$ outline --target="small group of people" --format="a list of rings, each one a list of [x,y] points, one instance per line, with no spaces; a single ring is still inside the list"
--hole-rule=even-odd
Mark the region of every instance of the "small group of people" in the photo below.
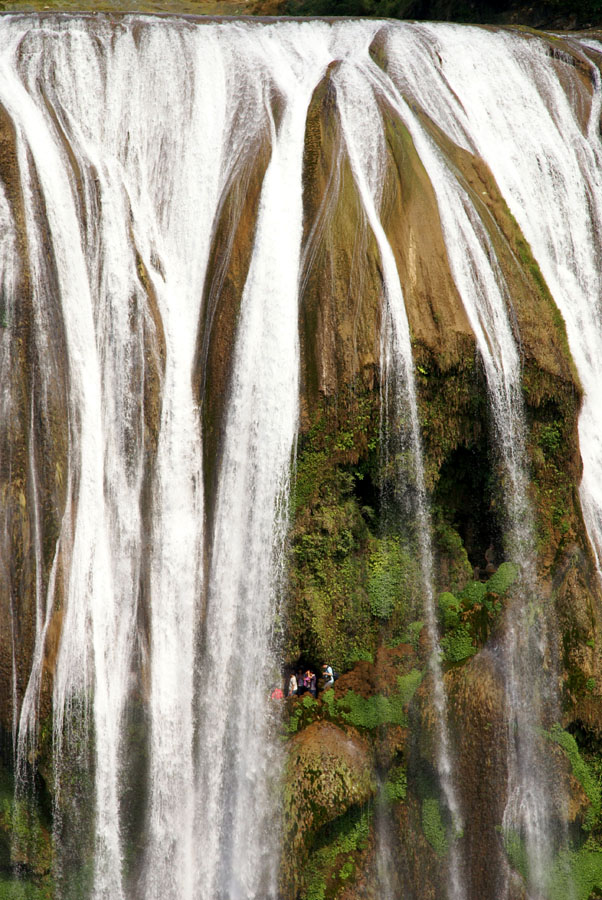
[[[318,680],[316,675],[309,667],[304,671],[301,669],[292,672],[289,678],[286,697],[300,696],[308,692],[316,699],[318,692]],[[330,664],[324,663],[322,666],[322,691],[334,686],[334,683],[337,676]],[[284,699],[285,695],[283,689],[279,686],[275,686],[270,693],[270,699],[275,700]]]
[[[307,692],[311,693],[314,698],[317,697],[317,678],[315,673],[308,668],[304,673],[301,669],[297,674],[292,673],[289,680],[287,696],[300,696]]]

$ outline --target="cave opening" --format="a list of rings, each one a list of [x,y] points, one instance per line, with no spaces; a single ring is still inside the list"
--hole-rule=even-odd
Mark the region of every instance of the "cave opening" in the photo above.
[[[433,506],[443,514],[444,519],[456,529],[461,538],[472,566],[485,574],[504,560],[503,541],[503,530],[501,526],[501,510],[497,492],[497,484],[487,451],[485,447],[459,445],[450,454],[440,469],[439,479],[433,495]]]

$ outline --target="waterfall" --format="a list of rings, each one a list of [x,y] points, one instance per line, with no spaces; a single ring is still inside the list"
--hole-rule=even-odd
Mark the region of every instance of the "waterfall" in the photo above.
[[[567,839],[541,752],[541,730],[560,717],[546,626],[551,606],[539,595],[529,481],[518,323],[493,217],[446,150],[447,145],[486,162],[562,313],[585,395],[578,427],[584,466],[580,502],[602,579],[601,299],[602,159],[599,130],[602,90],[596,41],[567,41],[592,85],[575,104],[563,78],[569,49],[553,54],[542,38],[471,28],[379,22],[224,22],[142,16],[17,15],[0,21],[0,108],[10,125],[17,188],[0,183],[0,459],[8,487],[0,522],[0,602],[10,624],[12,733],[21,790],[40,741],[42,687],[51,669],[58,890],[64,896],[100,900],[277,900],[280,845],[279,798],[284,756],[270,687],[281,678],[277,627],[285,592],[290,480],[301,411],[299,288],[303,234],[311,229],[303,203],[303,158],[310,140],[305,122],[313,94],[327,74],[362,216],[376,243],[383,298],[380,355],[383,412],[401,433],[389,435],[394,452],[404,450],[405,470],[397,473],[401,493],[406,492],[424,592],[435,737],[433,754],[449,828],[447,900],[469,898],[469,869],[460,837],[470,811],[463,808],[439,645],[432,536],[409,322],[394,250],[381,220],[388,174],[387,118],[406,130],[436,197],[453,288],[461,299],[486,378],[505,506],[506,554],[521,567],[520,583],[498,634],[480,651],[502,675],[508,737],[505,830],[523,839],[529,860],[527,892],[532,900],[546,895],[549,864]],[[9,562],[18,505],[27,509],[28,589],[33,623],[27,682],[19,683],[21,644]],[[218,253],[220,229],[229,228],[229,193],[250,170],[259,177],[245,263]],[[392,829],[375,825],[380,888],[392,900],[400,883],[386,868],[393,865]],[[229,264],[240,280],[229,336],[211,328]],[[128,807],[129,754],[136,740],[140,766],[138,820]],[[9,329],[20,301],[27,310],[28,363]],[[509,869],[491,876],[498,896],[512,897]],[[19,410],[18,366],[27,369],[27,411]],[[59,850],[66,829],[81,855],[75,862]],[[85,772],[79,797],[66,776],[75,763]],[[224,375],[219,385],[206,348],[214,341]],[[27,471],[24,481],[10,480],[13,462]],[[141,739],[131,735],[133,720],[145,722]],[[94,872],[80,874],[89,849]],[[20,438],[22,460],[10,457]]]
[[[551,56],[547,45],[536,37],[525,46],[516,36],[474,30],[471,52],[482,52],[487,58],[487,78],[475,79],[462,58],[468,36],[461,29],[447,28],[437,32],[445,57],[445,77],[451,90],[462,101],[464,125],[476,150],[488,164],[512,212],[529,243],[566,324],[570,347],[585,393],[578,427],[584,470],[580,490],[583,512],[599,569],[602,544],[602,445],[600,439],[599,419],[602,354],[599,335],[601,268],[597,243],[602,221],[601,164],[602,156],[599,133],[601,95],[600,74],[597,66],[585,59],[591,80],[592,94],[586,123],[582,122],[562,81],[563,69],[572,67],[568,53]],[[512,99],[512,104],[498,102],[500,94]],[[584,59],[577,44],[576,54]]]
[[[449,164],[406,103],[397,97],[398,112],[409,129],[436,193],[452,273],[475,335],[486,376],[494,423],[496,445],[500,454],[507,482],[503,492],[507,513],[506,551],[521,567],[520,597],[513,603],[506,618],[505,634],[501,647],[508,712],[508,798],[504,820],[505,830],[523,835],[529,860],[529,884],[534,897],[544,893],[553,849],[551,790],[538,736],[532,724],[559,717],[553,677],[540,676],[548,664],[549,652],[544,611],[531,625],[531,607],[537,596],[533,517],[528,497],[528,474],[519,354],[510,319],[512,301],[490,238],[479,213],[480,198],[472,195],[458,172]],[[405,95],[420,103],[433,119],[459,145],[473,151],[472,133],[464,117],[465,93],[450,75],[446,63],[447,37],[456,33],[457,29],[430,29],[426,27],[409,34],[396,31],[389,36],[391,60],[389,74]],[[429,64],[427,78],[418,77],[420,60]],[[453,49],[454,62],[467,52],[467,45]],[[407,55],[415,62],[408,70],[398,62]],[[443,58],[443,64],[432,65],[433,57]],[[473,70],[466,84],[475,85]],[[506,878],[506,896],[510,888]]]
[[[425,598],[424,609],[431,647],[430,664],[436,713],[437,742],[436,761],[443,794],[451,819],[451,838],[448,897],[457,900],[465,896],[456,837],[462,832],[462,817],[454,783],[452,750],[448,728],[447,702],[442,674],[433,582],[433,566],[430,523],[424,477],[422,450],[410,333],[401,286],[393,252],[378,217],[383,185],[385,148],[382,122],[370,81],[364,76],[361,65],[349,63],[341,64],[334,77],[344,136],[354,175],[368,221],[378,244],[383,271],[385,301],[381,341],[381,367],[385,383],[390,386],[392,400],[390,413],[394,422],[407,420],[407,435],[393,436],[394,446],[407,444],[411,454],[410,474],[398,471],[398,478],[409,480],[415,493],[413,514],[416,518],[421,571]]]
[[[284,540],[286,535],[290,464],[297,429],[299,380],[298,289],[302,224],[301,181],[306,112],[315,86],[328,61],[328,28],[302,32],[296,25],[282,30],[276,43],[271,34],[250,36],[269,64],[264,93],[278,92],[284,106],[279,126],[269,117],[272,153],[263,183],[252,258],[242,298],[226,433],[222,454],[210,564],[204,657],[201,666],[202,692],[198,768],[199,772],[197,834],[203,835],[203,850],[197,866],[198,897],[236,900],[253,897],[269,899],[277,897],[278,831],[269,813],[269,792],[281,766],[278,750],[269,740],[269,680],[281,678],[271,661],[269,624],[277,605]]]
[[[78,746],[83,733],[75,721],[83,714],[94,749],[94,897],[113,900],[132,895],[134,874],[125,870],[120,798],[126,717],[138,679],[147,684],[150,727],[147,845],[141,889],[146,897],[275,897],[274,872],[279,854],[265,844],[271,801],[266,773],[272,763],[265,696],[270,663],[270,619],[275,613],[287,512],[288,476],[297,423],[298,363],[296,298],[301,219],[301,166],[306,106],[329,57],[313,33],[302,57],[294,46],[295,26],[288,43],[266,32],[258,47],[249,28],[195,27],[155,20],[125,20],[116,35],[107,21],[56,18],[46,25],[4,20],[2,39],[2,102],[14,123],[24,196],[33,299],[42,343],[49,342],[45,228],[52,251],[66,339],[69,380],[69,459],[67,500],[54,558],[66,572],[63,630],[54,688],[56,775],[71,736]],[[244,144],[263,128],[270,133],[274,151],[262,194],[253,259],[243,296],[206,589],[205,636],[201,635],[204,560],[202,447],[198,405],[192,391],[201,302],[214,221]],[[54,564],[44,604],[39,571],[36,582],[36,646],[28,690],[21,706],[20,757],[35,740],[36,714],[45,639],[55,599],[56,568]],[[162,397],[157,411],[145,408],[145,380],[155,377]],[[265,112],[274,91],[287,101],[281,123]],[[148,434],[151,417],[158,416],[156,448]],[[285,216],[289,227],[287,249],[278,235]],[[8,262],[3,268],[8,296],[12,274]],[[205,834],[201,854],[196,853],[195,833]],[[2,240],[10,252],[11,230],[7,227]],[[249,830],[251,810],[262,826]],[[271,859],[268,880],[261,858]],[[223,154],[227,142],[240,153]]]

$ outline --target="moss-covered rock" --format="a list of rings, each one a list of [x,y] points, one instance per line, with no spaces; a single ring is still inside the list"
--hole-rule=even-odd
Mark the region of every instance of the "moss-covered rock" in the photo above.
[[[341,816],[352,807],[367,803],[376,791],[370,749],[366,741],[350,729],[344,731],[330,722],[314,722],[292,739],[288,752],[284,806],[285,836],[283,851],[284,867],[283,876],[286,896],[294,896],[304,877],[304,866],[316,834],[323,826]]]

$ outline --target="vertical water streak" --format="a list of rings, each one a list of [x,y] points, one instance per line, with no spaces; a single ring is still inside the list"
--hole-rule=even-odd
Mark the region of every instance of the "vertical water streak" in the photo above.
[[[495,426],[495,435],[507,479],[504,494],[507,513],[506,549],[509,556],[521,566],[520,603],[515,600],[506,618],[504,639],[502,645],[509,734],[508,799],[503,823],[507,832],[514,831],[524,836],[529,862],[529,884],[536,897],[543,893],[554,846],[547,768],[541,754],[540,739],[533,729],[533,722],[545,723],[558,704],[552,677],[544,675],[549,652],[544,613],[530,625],[531,602],[537,598],[533,517],[528,498],[528,473],[519,358],[507,311],[510,305],[508,289],[495,258],[495,252],[475,206],[475,201],[405,103],[397,104],[435,189],[452,273],[469,318],[484,365]],[[429,102],[428,113],[461,145],[475,146],[476,137],[463,113],[465,94],[450,73],[445,53],[443,71],[432,67],[423,82],[409,78],[399,62],[402,50],[420,58],[424,37],[397,33],[391,35],[392,78],[414,97]],[[449,55],[453,60],[469,58],[467,83],[474,84],[480,80],[474,76],[474,51],[464,44]],[[427,29],[429,52],[442,55],[441,34],[454,34],[454,29]]]
[[[56,732],[62,733],[64,716],[73,696],[85,704],[91,676],[92,650],[88,633],[93,614],[91,607],[81,603],[82,598],[94,598],[101,609],[110,603],[111,589],[104,576],[109,564],[109,554],[104,527],[104,504],[101,455],[102,427],[100,375],[94,330],[92,300],[82,245],[81,232],[65,157],[53,134],[53,129],[20,80],[5,45],[2,63],[1,99],[12,118],[20,138],[26,145],[34,163],[47,214],[48,233],[53,252],[64,315],[73,325],[66,331],[72,392],[70,399],[73,430],[70,435],[70,454],[80,474],[70,576],[67,591],[65,621],[55,688]],[[121,898],[119,850],[114,841],[115,830],[111,821],[117,814],[116,789],[107,784],[106,819],[98,833],[111,858],[113,898]],[[60,665],[67,657],[69,666]]]
[[[585,392],[578,426],[583,468],[580,494],[583,513],[600,572],[602,555],[602,443],[598,415],[602,404],[602,348],[600,336],[602,270],[599,251],[599,236],[602,230],[602,149],[599,133],[601,90],[599,69],[591,62],[588,67],[591,73],[591,109],[584,128],[561,81],[561,69],[572,62],[559,56],[552,58],[547,44],[539,38],[524,42],[515,35],[471,32],[472,52],[488,60],[481,77],[472,79],[461,59],[468,37],[448,28],[444,33],[446,70],[452,88],[461,97],[473,144],[488,164],[539,265],[566,324],[570,348]],[[500,101],[501,97],[512,98],[512,104]]]
[[[431,647],[430,666],[433,679],[433,697],[436,714],[437,742],[437,767],[443,793],[451,818],[452,836],[450,848],[448,897],[452,900],[460,900],[465,894],[456,839],[462,828],[462,816],[454,782],[452,750],[449,736],[447,704],[440,661],[439,640],[432,576],[433,565],[429,514],[422,459],[422,451],[409,327],[399,278],[393,254],[378,216],[384,173],[384,141],[381,118],[369,81],[358,66],[341,65],[334,76],[343,131],[354,175],[368,221],[377,241],[382,262],[385,297],[381,343],[381,363],[382,377],[393,386],[394,420],[409,419],[408,436],[412,454],[411,477],[414,482],[416,516],[421,568],[425,598],[425,614]]]
[[[14,325],[16,312],[15,294],[19,278],[16,226],[4,186],[0,182],[0,386],[0,471],[2,475],[3,489],[0,495],[2,502],[2,515],[0,521],[0,586],[6,605],[10,605],[10,562],[11,552],[10,491],[12,461],[11,425],[17,412],[16,404],[11,386],[12,376],[17,366],[14,351],[13,335],[11,330]],[[18,676],[15,641],[15,628],[14,611],[11,604],[5,611],[10,614],[12,681],[11,687],[12,703],[12,749],[16,753],[18,733],[19,702],[17,681]]]
[[[321,23],[311,30],[293,24],[259,32],[249,29],[249,36],[267,63],[265,97],[278,96],[279,118],[267,109],[273,149],[262,187],[251,262],[243,293],[230,386],[230,397],[221,459],[210,565],[202,677],[197,833],[203,836],[203,850],[198,859],[197,890],[201,899],[260,900],[277,897],[278,833],[274,792],[280,767],[278,746],[271,733],[268,703],[271,680],[280,678],[269,641],[279,598],[284,539],[286,534],[291,456],[297,431],[299,378],[298,285],[302,228],[302,165],[306,114],[313,89],[328,62],[327,41],[330,29]]]

